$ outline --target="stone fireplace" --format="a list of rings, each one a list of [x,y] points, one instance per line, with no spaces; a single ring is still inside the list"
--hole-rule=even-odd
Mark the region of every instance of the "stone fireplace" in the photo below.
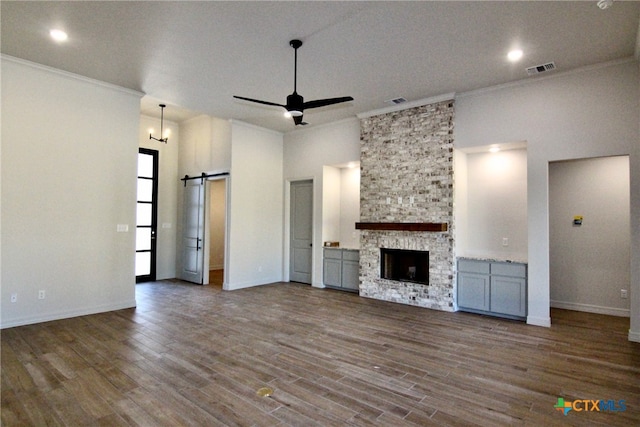
[[[360,296],[449,311],[453,311],[454,273],[453,202],[453,132],[454,102],[450,100],[361,119],[361,184],[360,221],[378,227],[360,227]],[[381,273],[383,269],[381,253],[382,249],[409,251],[413,253],[428,252],[428,268],[426,282],[409,278],[385,278]]]

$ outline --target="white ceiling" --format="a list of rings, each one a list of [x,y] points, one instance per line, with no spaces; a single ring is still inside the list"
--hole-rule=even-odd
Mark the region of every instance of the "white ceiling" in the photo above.
[[[305,43],[298,51],[298,92],[308,100],[353,95],[353,102],[305,111],[305,120],[316,126],[389,106],[385,101],[399,96],[414,101],[453,92],[462,92],[528,78],[525,68],[554,61],[558,72],[632,56],[638,51],[640,3],[616,1],[610,9],[601,10],[593,1],[406,2],[386,1],[187,2],[1,1],[1,47],[2,53],[144,92],[142,112],[159,116],[158,102],[166,102],[165,118],[178,122],[200,113],[240,120],[283,132],[295,129],[291,119],[283,118],[283,109],[235,100],[233,94],[280,103],[293,91],[293,50],[288,43],[297,37]],[[50,28],[63,28],[70,36],[66,43],[55,43],[47,36]],[[524,58],[514,65],[506,60],[507,51],[516,46],[524,50]]]

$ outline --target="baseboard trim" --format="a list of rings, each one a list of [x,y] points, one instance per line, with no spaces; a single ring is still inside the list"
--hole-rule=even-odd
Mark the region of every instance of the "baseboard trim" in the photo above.
[[[71,318],[76,317],[83,316],[124,309],[132,308],[136,308],[136,301],[135,299],[117,303],[101,305],[82,309],[72,310],[41,314],[36,316],[29,316],[5,321],[0,324],[0,329],[4,329],[14,327],[46,322]]]
[[[565,309],[592,313],[599,314],[609,315],[621,317],[630,317],[630,309],[624,309],[586,304],[558,301],[551,300],[549,305],[553,308]]]
[[[235,290],[265,285],[282,282],[282,277],[276,277],[268,279],[262,279],[258,281],[251,281],[235,283],[227,283],[226,285],[227,287],[223,290]]]

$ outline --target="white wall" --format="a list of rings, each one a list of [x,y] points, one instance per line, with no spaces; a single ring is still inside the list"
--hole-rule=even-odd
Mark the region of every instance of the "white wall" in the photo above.
[[[340,241],[342,247],[360,249],[359,230],[355,230],[355,223],[360,221],[360,171],[359,167],[350,167],[340,169],[341,174],[340,191]]]
[[[229,290],[276,282],[283,280],[283,218],[284,214],[283,199],[283,145],[282,134],[276,132],[234,121],[232,127],[229,227],[229,270],[225,277]]]
[[[337,241],[344,248],[358,249],[360,245],[359,238],[359,232],[355,228],[355,223],[359,221],[360,213],[360,170],[356,167],[350,168],[341,166],[340,167],[328,166],[323,166],[323,183],[322,210],[323,214],[322,229],[322,241]]]
[[[548,165],[549,161],[630,154],[631,196],[631,224],[640,223],[640,153],[638,147],[640,129],[638,125],[639,109],[639,68],[637,62],[631,60],[587,68],[573,72],[532,79],[520,84],[502,86],[456,96],[456,116],[455,143],[457,148],[471,147],[503,142],[527,141],[527,172],[528,260],[529,264],[528,323],[550,326]],[[640,294],[640,228],[634,224],[631,236],[633,246],[631,252],[631,294]],[[631,336],[640,341],[640,304],[631,304]]]
[[[628,156],[612,157],[556,162],[549,165],[550,268],[550,291],[552,307],[571,309],[622,316],[629,316],[629,299],[621,299],[621,289],[629,290],[630,276],[629,165]],[[583,216],[583,224],[579,226],[573,225],[573,218],[577,215]]]
[[[314,229],[313,244],[313,261],[312,284],[317,287],[323,287],[322,280],[322,252],[323,236],[322,232],[323,216],[323,167],[327,165],[332,166],[360,161],[360,123],[357,118],[353,118],[318,127],[293,131],[284,135],[284,178],[287,182],[303,179],[314,179],[314,202],[313,225]],[[288,207],[285,213],[285,272],[288,271],[288,211]],[[288,190],[285,186],[285,198]]]
[[[463,188],[466,188],[466,236],[458,245],[458,256],[482,257],[508,260],[527,261],[527,151],[522,149],[516,150],[506,150],[495,153],[471,153],[466,156],[466,181]],[[508,239],[508,246],[503,245],[503,238]],[[462,176],[456,182],[456,186],[461,184]]]
[[[149,129],[155,129],[155,136],[159,135],[160,125],[160,119],[141,115],[139,130],[139,147],[159,151],[158,202],[158,227],[156,237],[157,253],[156,280],[176,278],[176,246],[178,187],[178,147],[180,143],[180,136],[179,127],[176,123],[164,120],[164,128],[170,130],[170,134],[168,144],[149,139]]]
[[[454,198],[454,252],[456,256],[463,256],[469,247],[468,238],[469,233],[468,228],[468,217],[469,213],[468,206],[468,187],[467,160],[467,154],[460,150],[454,149],[453,158],[454,166],[454,186],[453,184]],[[455,277],[456,282],[457,287],[457,277]]]
[[[228,171],[231,166],[231,126],[228,121],[204,115],[202,115],[181,123],[180,127],[179,168],[180,178],[185,175],[194,176],[199,175],[203,172]]]
[[[2,189],[1,328],[118,309],[135,306],[134,239],[136,207],[136,183],[140,98],[141,94],[3,56],[1,61],[2,107]],[[116,232],[118,224],[128,225],[129,232]],[[45,290],[45,299],[38,299],[39,290]],[[11,294],[17,294],[17,302],[10,302]]]
[[[630,157],[630,214],[631,228],[630,232],[631,244],[631,264],[630,279],[631,283],[630,298],[630,322],[629,339],[636,342],[640,342],[640,230],[640,143],[636,143],[632,149],[633,154]],[[636,43],[636,69],[637,75],[640,75],[640,43]],[[640,135],[640,106],[637,112],[637,131]],[[637,90],[637,99],[640,104],[640,84]],[[637,36],[640,38],[640,31]]]
[[[341,206],[340,192],[341,176],[339,168],[330,166],[323,166],[322,192],[322,241],[340,241],[340,204]]]

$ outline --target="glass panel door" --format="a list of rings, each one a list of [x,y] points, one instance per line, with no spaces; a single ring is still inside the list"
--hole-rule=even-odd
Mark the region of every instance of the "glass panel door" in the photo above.
[[[135,266],[136,282],[154,281],[156,277],[156,246],[157,212],[158,172],[158,150],[139,148],[138,160],[137,199],[136,240],[136,251]]]

